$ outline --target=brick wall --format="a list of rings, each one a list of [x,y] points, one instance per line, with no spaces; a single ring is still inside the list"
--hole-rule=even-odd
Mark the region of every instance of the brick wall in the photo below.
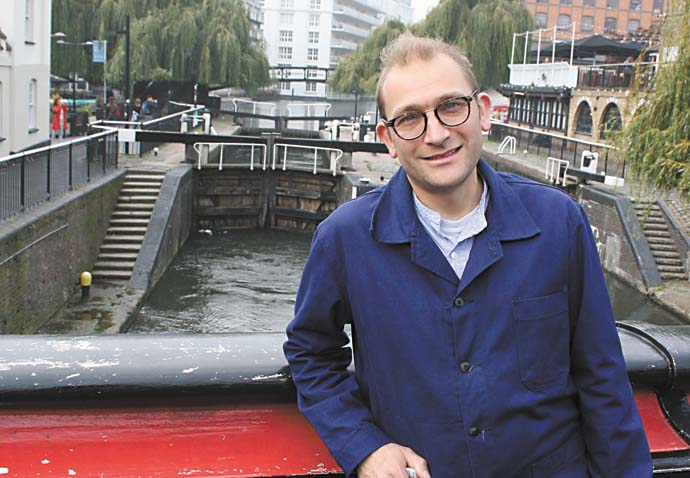
[[[105,233],[124,178],[123,170],[54,200],[27,212],[19,218],[0,226],[0,333],[32,333],[65,303],[76,290],[79,272],[92,268]]]

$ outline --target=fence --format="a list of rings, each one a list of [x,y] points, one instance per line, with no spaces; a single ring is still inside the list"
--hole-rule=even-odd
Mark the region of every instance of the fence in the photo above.
[[[116,131],[108,131],[57,145],[23,152],[0,159],[0,222],[63,193],[76,188],[85,183],[100,177],[117,168],[118,155]]]
[[[500,143],[508,136],[514,137],[517,144],[517,150],[527,151],[537,155],[556,158],[569,161],[571,167],[578,168],[580,164],[582,152],[587,151],[598,153],[599,159],[596,173],[615,177],[624,178],[626,171],[626,162],[622,152],[616,148],[605,144],[590,142],[555,134],[537,131],[492,120],[492,125],[489,135],[489,140]]]

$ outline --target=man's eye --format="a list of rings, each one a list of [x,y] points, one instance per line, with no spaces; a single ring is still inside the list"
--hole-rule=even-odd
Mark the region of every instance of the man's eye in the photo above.
[[[403,114],[397,118],[396,123],[398,125],[403,125],[411,123],[419,120],[420,116],[420,114],[416,112],[409,112]]]
[[[465,108],[467,103],[464,99],[450,99],[445,101],[441,104],[439,109],[442,111],[447,111],[447,112],[460,110]]]

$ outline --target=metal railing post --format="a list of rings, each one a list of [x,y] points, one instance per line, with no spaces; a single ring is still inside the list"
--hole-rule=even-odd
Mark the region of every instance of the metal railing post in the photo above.
[[[46,162],[46,196],[49,200],[51,193],[51,189],[50,185],[51,179],[51,153],[52,149],[49,149],[47,153]]]
[[[71,142],[69,145],[69,162],[68,160],[69,168],[69,179],[68,177],[69,188],[72,189],[74,188],[73,179],[73,146]]]
[[[26,156],[24,155],[21,160],[20,173],[20,202],[21,210],[24,211],[26,207],[26,191],[25,178],[26,180],[25,164]]]
[[[90,182],[91,178],[90,171],[91,156],[91,152],[89,146],[89,142],[87,139],[86,148],[86,155],[87,175],[87,182]]]

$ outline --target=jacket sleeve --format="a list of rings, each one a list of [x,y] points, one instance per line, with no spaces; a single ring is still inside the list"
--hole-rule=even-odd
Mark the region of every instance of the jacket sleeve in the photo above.
[[[569,295],[572,333],[571,352],[571,373],[577,390],[582,421],[582,429],[589,458],[590,475],[595,478],[652,478],[652,462],[646,437],[631,389],[596,246],[586,214],[581,206],[571,208],[570,220]]]
[[[284,350],[297,391],[298,406],[325,443],[333,456],[348,476],[354,472],[361,461],[378,448],[391,441],[375,423],[362,395],[355,374],[348,368],[352,360],[352,352],[344,326],[351,322],[351,311],[344,291],[343,270],[339,265],[331,247],[321,240],[317,229],[303,274],[295,305],[295,317],[288,326]]]

